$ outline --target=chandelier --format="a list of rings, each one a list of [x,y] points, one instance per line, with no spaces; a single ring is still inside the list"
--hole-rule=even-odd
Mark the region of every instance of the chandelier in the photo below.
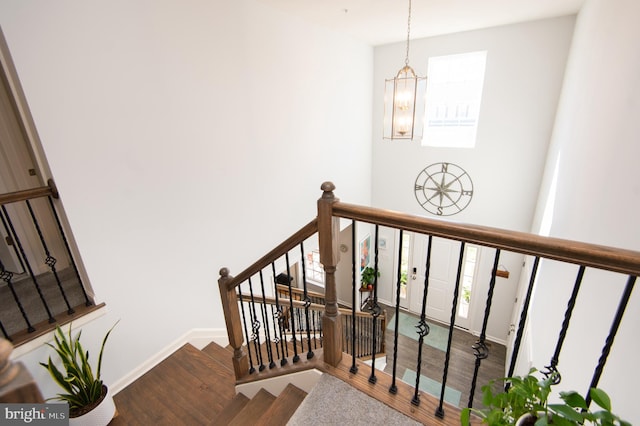
[[[411,0],[409,0],[409,6],[405,63],[394,78],[385,80],[385,96],[384,101],[385,107],[383,128],[384,126],[383,138],[392,140],[421,138],[422,134],[424,106],[424,94],[426,90],[426,77],[418,77],[415,72],[409,65],[410,30],[411,18]]]

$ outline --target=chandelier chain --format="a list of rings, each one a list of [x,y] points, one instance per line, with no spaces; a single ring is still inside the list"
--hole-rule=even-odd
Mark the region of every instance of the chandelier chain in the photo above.
[[[408,22],[407,25],[407,38],[406,49],[405,66],[408,66],[409,62],[409,58],[410,40],[411,17],[411,0],[409,0]]]

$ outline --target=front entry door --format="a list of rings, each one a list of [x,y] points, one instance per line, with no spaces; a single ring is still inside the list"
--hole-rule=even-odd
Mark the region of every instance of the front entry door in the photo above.
[[[460,242],[434,237],[432,240],[429,283],[426,311],[427,317],[449,324],[451,318],[452,302],[456,281],[458,264],[460,252]],[[410,270],[408,282],[409,311],[420,314],[423,296],[428,246],[428,236],[420,234],[412,234],[412,252]],[[463,300],[463,283],[461,282],[458,295],[455,324],[464,328],[469,328],[469,315],[460,315],[460,307]]]

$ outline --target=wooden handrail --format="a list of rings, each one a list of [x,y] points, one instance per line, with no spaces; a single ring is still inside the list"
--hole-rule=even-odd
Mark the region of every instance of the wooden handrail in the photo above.
[[[324,311],[325,306],[320,304],[311,303],[309,306],[310,310],[320,311]],[[305,309],[305,302],[297,300],[292,300],[294,307]],[[345,308],[338,308],[339,312],[343,315],[348,316],[352,316],[352,310]],[[276,298],[266,297],[264,299],[264,303],[271,305],[276,305],[277,303],[275,299]],[[371,318],[371,314],[364,312],[356,312],[356,317],[360,317]],[[386,318],[386,311],[383,310],[378,318]],[[283,306],[287,307],[289,305],[289,301]],[[278,304],[283,305],[280,301]],[[240,298],[238,295],[238,301]]]
[[[319,299],[324,299],[324,294],[307,290],[307,297]],[[289,287],[285,285],[281,284],[276,284],[276,290],[280,291],[284,293],[289,293]],[[297,288],[291,288],[292,295],[304,296],[305,292],[303,289]]]
[[[0,194],[0,205],[8,204],[16,202],[28,200],[41,197],[50,196],[58,199],[59,195],[53,180],[49,179],[48,186],[39,187],[25,190],[12,192],[3,194]]]
[[[470,243],[498,248],[529,255],[537,256],[636,276],[640,276],[640,252],[538,235],[483,226],[448,222],[392,211],[338,202],[333,203],[333,216],[366,222],[451,239],[460,240]]]
[[[229,279],[226,284],[227,286],[227,291],[233,289],[252,276],[257,273],[271,263],[275,261],[297,245],[317,232],[318,228],[318,222],[315,218],[299,230],[257,261],[237,275]]]

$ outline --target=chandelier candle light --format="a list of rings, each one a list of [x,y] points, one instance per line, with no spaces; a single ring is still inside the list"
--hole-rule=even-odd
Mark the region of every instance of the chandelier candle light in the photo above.
[[[426,89],[426,77],[418,77],[414,71],[409,65],[409,55],[411,12],[411,0],[409,0],[409,9],[408,20],[405,65],[398,72],[394,78],[385,80],[384,115],[384,125],[383,138],[388,139],[407,139],[411,140],[422,137],[422,128],[424,121],[424,96]]]

